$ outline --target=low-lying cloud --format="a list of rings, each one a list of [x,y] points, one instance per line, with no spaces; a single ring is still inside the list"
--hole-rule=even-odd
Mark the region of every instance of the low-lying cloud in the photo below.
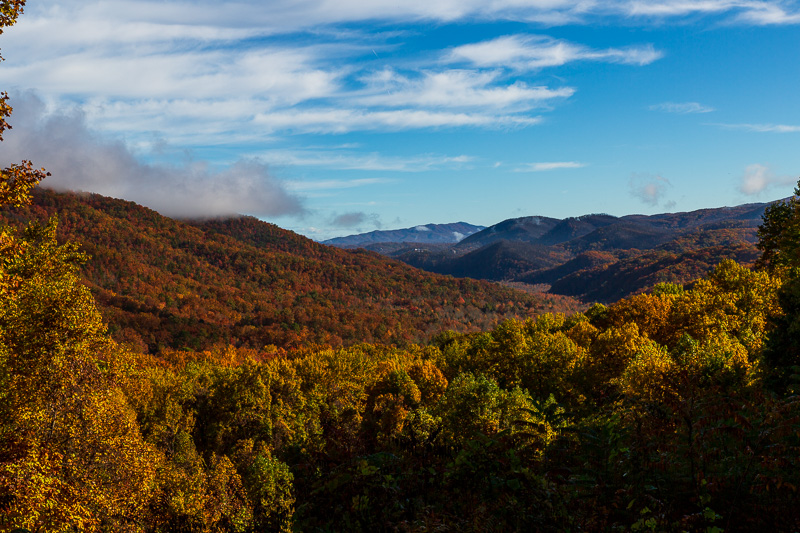
[[[255,160],[241,160],[222,170],[216,170],[205,162],[191,161],[178,165],[146,163],[139,160],[123,142],[109,139],[90,129],[82,112],[78,109],[48,114],[45,104],[31,92],[11,98],[14,111],[11,121],[13,129],[5,134],[5,140],[0,146],[0,161],[4,166],[22,159],[32,160],[34,164],[45,168],[53,175],[42,182],[42,186],[56,190],[87,191],[136,202],[172,217],[185,218],[229,216],[240,214],[263,216],[297,215],[303,212],[301,201],[286,191],[282,182],[271,175],[265,164]]]

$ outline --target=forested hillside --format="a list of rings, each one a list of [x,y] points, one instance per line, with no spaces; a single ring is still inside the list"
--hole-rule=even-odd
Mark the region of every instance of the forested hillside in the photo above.
[[[0,211],[0,221],[21,227],[31,219],[42,223],[57,215],[59,240],[78,243],[91,258],[82,271],[114,336],[153,353],[164,347],[204,349],[223,342],[260,349],[267,344],[285,347],[317,342],[335,346],[364,342],[401,343],[424,340],[445,329],[468,331],[489,327],[498,320],[516,316],[533,316],[541,311],[578,309],[578,304],[568,298],[533,296],[489,283],[428,274],[371,252],[342,250],[318,244],[306,238],[250,217],[188,223],[170,219],[133,203],[90,194],[60,193],[36,188],[30,207]]]

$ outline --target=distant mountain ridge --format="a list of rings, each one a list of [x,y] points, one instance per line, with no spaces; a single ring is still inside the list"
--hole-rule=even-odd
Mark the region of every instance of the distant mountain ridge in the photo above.
[[[551,285],[551,293],[608,302],[645,289],[655,283],[663,281],[685,283],[705,273],[723,259],[731,258],[748,264],[758,257],[756,232],[768,203],[754,203],[731,207],[709,208],[687,212],[646,215],[637,214],[618,217],[606,214],[595,214],[559,219],[541,216],[529,216],[505,220],[475,233],[455,244],[421,247],[399,246],[371,247],[376,251],[429,271],[459,277]]]
[[[606,214],[592,214],[559,220],[547,217],[531,216],[505,220],[472,235],[459,243],[460,247],[489,244],[501,240],[550,245],[570,243],[569,247],[573,249],[587,248],[598,249],[591,244],[613,239],[614,244],[603,244],[599,248],[619,248],[629,244],[631,248],[652,248],[675,237],[676,233],[696,229],[719,229],[725,227],[758,227],[765,209],[770,203],[754,203],[731,207],[709,208],[686,212],[645,215],[638,214],[619,217]]]
[[[393,230],[378,230],[366,233],[330,239],[322,242],[324,244],[345,248],[365,247],[369,245],[387,243],[453,244],[484,229],[484,226],[478,226],[463,222],[458,223],[421,225],[409,228]]]

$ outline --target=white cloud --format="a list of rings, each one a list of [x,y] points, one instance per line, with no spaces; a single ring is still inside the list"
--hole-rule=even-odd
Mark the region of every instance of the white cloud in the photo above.
[[[463,155],[455,156],[433,155],[422,155],[406,157],[388,156],[377,153],[357,153],[303,150],[299,151],[289,150],[270,150],[258,154],[258,158],[276,166],[320,166],[334,169],[353,170],[382,171],[417,172],[440,168],[458,168],[475,160],[472,156]],[[325,180],[324,183],[363,183],[359,180]]]
[[[560,169],[583,168],[588,164],[572,161],[568,162],[545,162],[529,163],[514,170],[517,172],[540,172]]]
[[[741,130],[764,133],[796,133],[800,132],[800,126],[794,125],[770,124],[718,124],[718,126],[728,129]]]
[[[739,186],[739,190],[746,195],[756,195],[766,190],[775,186],[781,186],[792,185],[796,180],[790,176],[779,176],[775,174],[769,165],[753,164],[746,167]]]
[[[372,106],[376,105],[394,107],[404,106],[505,108],[512,107],[530,108],[549,100],[568,98],[574,94],[575,89],[567,87],[554,89],[542,86],[531,86],[521,81],[501,86],[496,85],[500,77],[500,72],[494,71],[456,70],[438,72],[424,71],[419,77],[412,79],[392,71],[383,71],[364,78],[370,94],[359,99],[361,103]]]
[[[700,104],[696,102],[684,102],[680,103],[672,102],[663,102],[665,103],[656,104],[649,107],[650,110],[666,112],[668,113],[685,114],[708,113],[714,111],[714,108]]]
[[[800,13],[787,11],[784,7],[787,3],[780,0],[680,0],[650,1],[636,0],[622,4],[622,10],[631,16],[638,16],[662,18],[671,17],[681,17],[691,15],[713,15],[727,13],[733,14],[731,21],[741,24],[762,26],[767,25],[783,25],[800,23]]]
[[[287,130],[299,133],[344,133],[357,130],[363,131],[378,130],[400,130],[426,128],[459,127],[522,127],[538,124],[542,118],[522,115],[435,111],[420,109],[387,110],[383,111],[376,110],[322,108],[318,109],[294,109],[271,113],[258,113],[252,121],[267,131]]]
[[[655,50],[652,45],[636,46],[624,48],[612,48],[601,50],[592,49],[582,45],[538,35],[509,35],[483,42],[459,46],[451,50],[448,60],[457,62],[464,61],[480,67],[506,67],[518,70],[532,70],[563,65],[577,61],[595,61],[639,65],[647,65],[663,57],[663,53]]]
[[[649,16],[666,16],[670,17],[701,13],[704,14],[725,12],[741,7],[746,4],[753,4],[753,2],[744,2],[733,0],[680,0],[656,1],[637,1],[628,2],[627,11],[630,15]]]
[[[737,18],[738,22],[760,25],[787,25],[800,23],[800,12],[796,12],[792,13],[788,12],[779,5],[773,3],[763,2],[757,3],[753,2],[754,6],[740,14]]]
[[[261,34],[287,33],[323,26],[367,21],[414,22],[426,21],[449,22],[468,20],[513,20],[537,21],[552,25],[587,22],[612,16],[676,17],[695,14],[710,15],[730,12],[739,14],[740,22],[753,24],[780,23],[794,15],[783,8],[787,3],[780,0],[636,0],[496,0],[489,2],[482,0],[407,0],[401,3],[394,0],[286,0],[221,2],[209,0],[176,0],[169,2],[154,0],[116,0],[112,3],[95,0],[41,0],[26,6],[27,16],[38,20],[40,29],[49,21],[73,20],[72,25],[60,28],[58,37],[81,42],[93,42],[107,34],[119,42],[129,42],[138,38],[216,38],[257,31]],[[70,32],[77,20],[89,21],[78,32]]]
[[[461,0],[424,1],[356,0],[290,0],[221,2],[208,0],[177,0],[171,3],[153,0],[41,0],[26,6],[26,15],[3,35],[3,49],[9,60],[2,66],[5,85],[35,88],[50,101],[86,103],[87,121],[94,127],[133,136],[132,143],[155,131],[172,143],[188,145],[258,142],[280,133],[323,133],[453,127],[502,128],[529,126],[540,121],[524,112],[572,97],[575,87],[557,87],[502,76],[507,67],[524,72],[583,60],[646,66],[663,55],[649,44],[598,49],[545,36],[513,35],[456,47],[443,60],[415,57],[403,69],[385,70],[386,77],[365,74],[369,66],[358,62],[360,56],[391,47],[383,37],[343,26],[368,21],[399,23],[516,20],[582,23],[627,15],[669,17],[695,13],[735,13],[745,24],[788,23],[798,16],[784,3],[769,1],[670,1],[650,2],[574,0]],[[448,69],[453,61],[469,63],[470,69]]]
[[[344,45],[326,43],[324,47],[293,44],[263,44],[257,47],[242,45],[241,39],[232,39],[227,36],[189,39],[163,38],[158,31],[132,39],[130,46],[119,46],[112,35],[116,35],[118,26],[108,21],[96,21],[90,25],[109,29],[107,33],[74,43],[80,30],[73,27],[71,16],[68,23],[55,19],[44,25],[34,19],[31,29],[25,23],[29,18],[27,13],[4,37],[3,48],[9,58],[4,67],[4,83],[36,87],[39,91],[50,91],[86,97],[99,96],[114,98],[153,99],[187,99],[251,97],[255,94],[264,95],[269,102],[297,103],[306,99],[328,96],[337,90],[342,67],[325,61],[328,57],[343,52]],[[68,37],[62,25],[67,25]]]
[[[181,217],[199,217],[247,214],[266,216],[300,214],[303,210],[300,200],[286,191],[282,183],[273,176],[264,164],[254,160],[241,160],[223,170],[214,170],[205,162],[191,161],[179,166],[141,163],[122,142],[107,139],[87,127],[83,114],[78,110],[48,114],[43,102],[30,93],[14,98],[14,128],[6,134],[0,149],[0,164],[4,165],[24,159],[32,159],[37,166],[44,166],[53,175],[42,182],[43,186],[59,190],[89,191],[136,202],[154,209],[168,216]]]
[[[668,189],[672,186],[669,180],[661,176],[655,175],[633,175],[629,181],[629,191],[631,195],[646,204],[655,207],[664,200]],[[674,203],[666,202],[665,207],[674,207]]]

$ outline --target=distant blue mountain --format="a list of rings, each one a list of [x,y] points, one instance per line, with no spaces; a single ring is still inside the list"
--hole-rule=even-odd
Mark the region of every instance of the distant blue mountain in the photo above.
[[[462,222],[446,224],[430,224],[395,230],[379,230],[366,233],[330,239],[322,242],[326,244],[346,248],[364,247],[378,243],[408,243],[431,244],[454,244],[486,228],[482,226],[478,226]]]

